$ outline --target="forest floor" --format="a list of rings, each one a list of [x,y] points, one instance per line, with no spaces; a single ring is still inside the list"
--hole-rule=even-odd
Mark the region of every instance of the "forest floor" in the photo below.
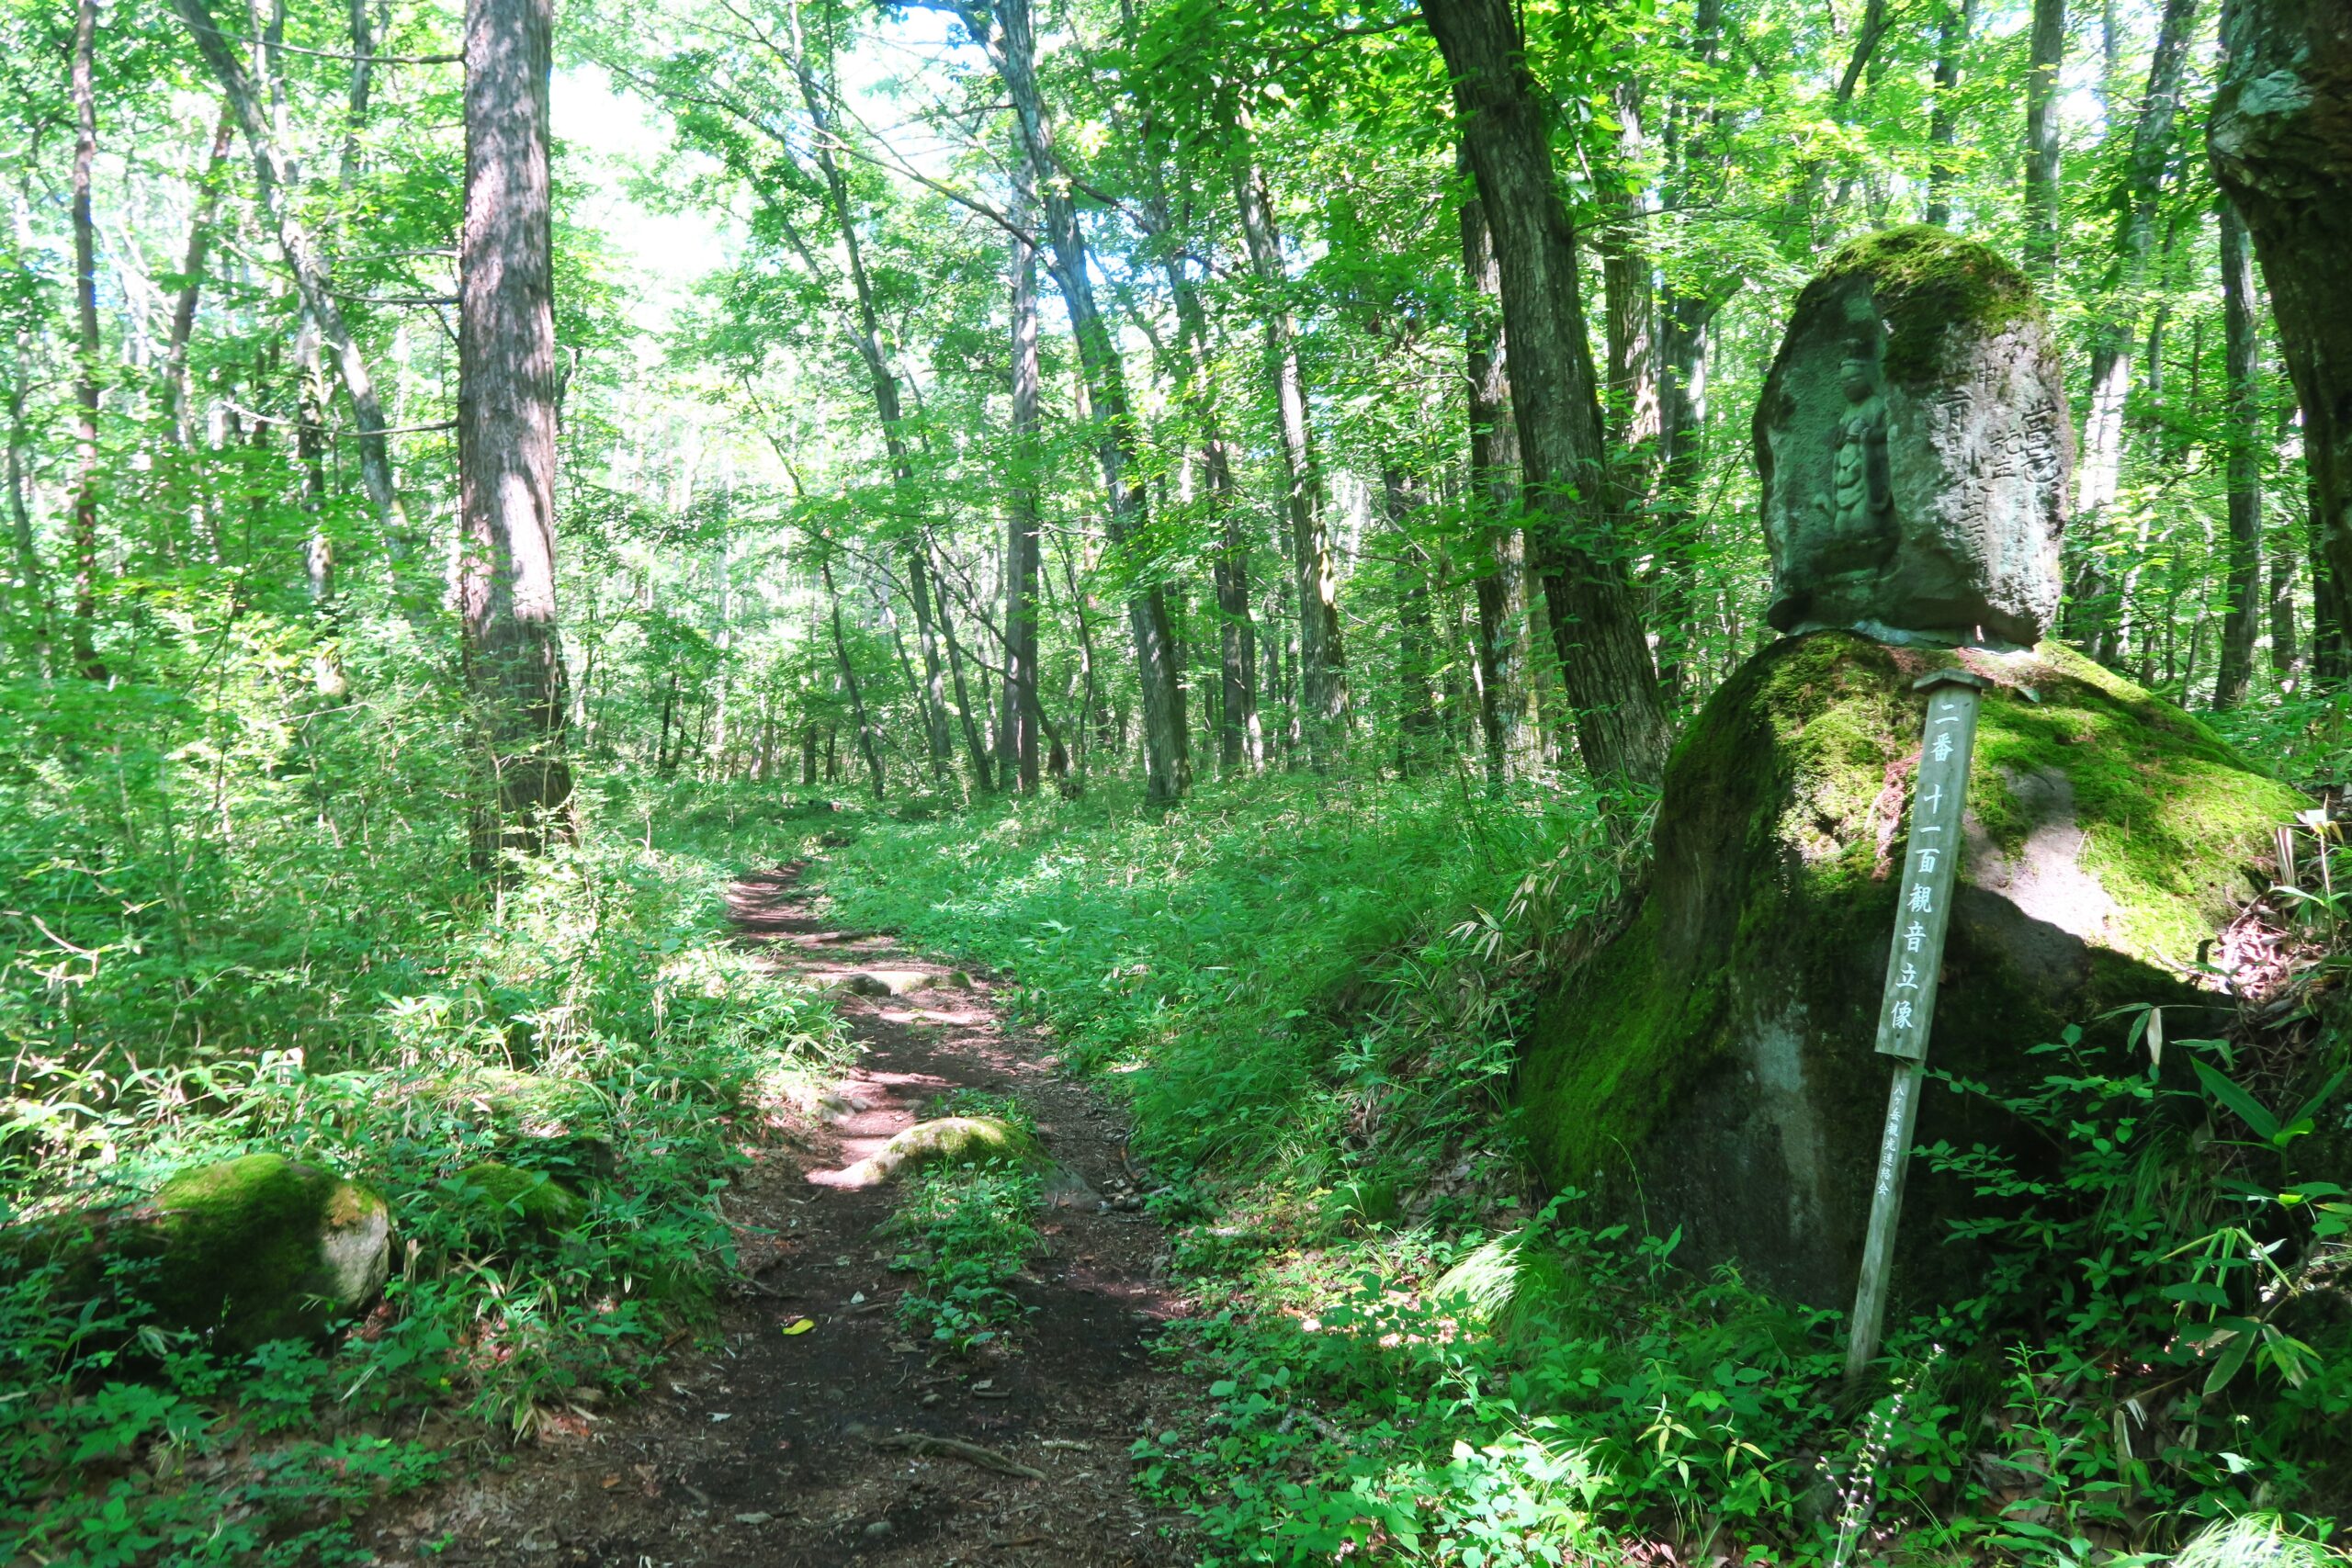
[[[909,1568],[1160,1565],[1190,1562],[1178,1515],[1147,1509],[1129,1487],[1129,1444],[1173,1421],[1183,1384],[1151,1354],[1156,1331],[1179,1312],[1163,1230],[1135,1205],[1141,1180],[1125,1157],[1126,1122],[1098,1095],[1058,1073],[1051,1054],[1004,1023],[989,982],[905,953],[889,939],[831,930],[794,867],[744,876],[729,892],[738,932],[780,967],[820,981],[885,971],[907,995],[840,995],[840,1009],[863,1049],[858,1065],[808,1111],[744,1130],[749,1167],[721,1198],[740,1241],[741,1277],[711,1342],[657,1369],[648,1395],[631,1406],[556,1412],[505,1465],[385,1506],[368,1541],[383,1564],[566,1564]],[[1047,1151],[1089,1190],[1066,1190],[1040,1223],[1046,1246],[1013,1284],[1029,1314],[1006,1342],[953,1358],[918,1345],[892,1311],[907,1276],[892,1273],[894,1189],[840,1185],[841,1172],[919,1120],[939,1097],[965,1089],[1012,1094],[1035,1119]],[[943,1438],[972,1446],[959,1454],[924,1442]]]

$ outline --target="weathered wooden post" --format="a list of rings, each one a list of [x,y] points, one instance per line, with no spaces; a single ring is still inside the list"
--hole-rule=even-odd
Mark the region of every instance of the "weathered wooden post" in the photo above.
[[[1990,682],[1963,670],[1931,672],[1914,686],[1929,694],[1922,748],[1915,778],[1909,841],[1897,903],[1875,1050],[1897,1059],[1878,1157],[1871,1209],[1850,1332],[1845,1373],[1849,1386],[1860,1379],[1879,1348],[1894,1248],[1962,843],[1962,815],[1981,693]]]

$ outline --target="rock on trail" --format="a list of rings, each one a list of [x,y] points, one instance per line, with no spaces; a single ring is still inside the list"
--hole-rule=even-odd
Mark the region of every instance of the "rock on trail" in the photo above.
[[[1127,1449],[1138,1434],[1168,1425],[1182,1385],[1149,1355],[1153,1335],[1176,1311],[1161,1229],[1126,1204],[1125,1124],[1097,1095],[1055,1073],[1030,1043],[1003,1027],[988,979],[924,962],[889,941],[829,930],[790,868],[746,876],[729,891],[730,912],[743,937],[786,969],[831,985],[864,1055],[805,1122],[745,1150],[754,1162],[722,1201],[741,1238],[742,1292],[723,1309],[719,1346],[671,1359],[635,1405],[554,1411],[507,1468],[387,1506],[369,1543],[386,1564],[610,1564],[908,1568],[1170,1565],[1193,1561],[1173,1517],[1147,1509],[1130,1489]],[[1087,1201],[1054,1201],[1040,1221],[1047,1247],[1014,1286],[1032,1312],[1007,1351],[937,1359],[904,1334],[891,1309],[910,1277],[888,1269],[896,1245],[874,1233],[895,1210],[895,1188],[841,1179],[925,1118],[927,1106],[961,1087],[1016,1095],[1036,1121],[1045,1152]]]

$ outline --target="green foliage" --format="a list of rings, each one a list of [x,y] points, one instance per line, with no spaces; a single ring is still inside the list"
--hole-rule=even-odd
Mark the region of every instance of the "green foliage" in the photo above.
[[[901,1294],[897,1309],[899,1320],[952,1355],[965,1355],[1001,1338],[1018,1325],[1026,1309],[1008,1286],[1041,1245],[1036,1217],[1042,1200],[1041,1181],[1035,1171],[989,1161],[931,1168],[923,1171],[905,1196],[892,1224],[909,1241],[892,1267],[918,1272],[919,1281]]]

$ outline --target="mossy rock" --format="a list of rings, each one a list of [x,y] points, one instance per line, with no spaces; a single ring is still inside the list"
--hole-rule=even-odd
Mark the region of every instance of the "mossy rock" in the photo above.
[[[521,1225],[544,1235],[575,1229],[586,1216],[587,1201],[577,1190],[545,1172],[527,1169],[497,1161],[481,1161],[459,1172],[456,1179],[459,1198],[469,1207],[499,1226]]]
[[[139,1293],[163,1322],[183,1328],[214,1329],[227,1344],[245,1348],[273,1339],[314,1337],[374,1300],[387,1280],[390,1259],[390,1211],[380,1196],[322,1168],[272,1154],[255,1154],[182,1170],[110,1231],[123,1256],[147,1261]]]
[[[925,971],[900,969],[879,969],[852,972],[836,977],[830,982],[833,988],[854,995],[871,998],[905,997],[928,988],[933,985],[933,977]]]
[[[921,1122],[894,1135],[881,1151],[848,1168],[842,1174],[842,1186],[864,1187],[884,1184],[909,1171],[942,1165],[1003,1164],[1042,1168],[1050,1163],[1033,1137],[1020,1127],[998,1118],[984,1116],[951,1116]]]
[[[2163,1003],[2177,1038],[2215,1032],[2226,1010],[2191,979],[2204,944],[2258,888],[2270,830],[2305,804],[2191,716],[2057,645],[2004,656],[1894,649],[1847,632],[1824,632],[1771,644],[1717,691],[1669,761],[1649,888],[1623,929],[1540,1005],[1519,1078],[1539,1166],[1553,1183],[1596,1190],[1659,1230],[1683,1226],[1683,1262],[1741,1261],[1750,1280],[1817,1305],[1850,1303],[1892,1064],[1872,1051],[1925,703],[1910,683],[1929,670],[1962,662],[1996,683],[1984,696],[1968,795],[1967,835],[1928,1065],[1998,1088],[2033,1084],[2048,1069],[2030,1049],[2082,1024],[2095,1045],[2120,1042],[2125,1021],[2095,1022],[2111,1009]],[[1913,1164],[1897,1289],[1965,1290],[1975,1265],[1948,1224],[1970,1201],[1959,1184]],[[1922,1102],[1917,1142],[2034,1147],[2034,1140],[1982,1100],[1932,1089]]]

